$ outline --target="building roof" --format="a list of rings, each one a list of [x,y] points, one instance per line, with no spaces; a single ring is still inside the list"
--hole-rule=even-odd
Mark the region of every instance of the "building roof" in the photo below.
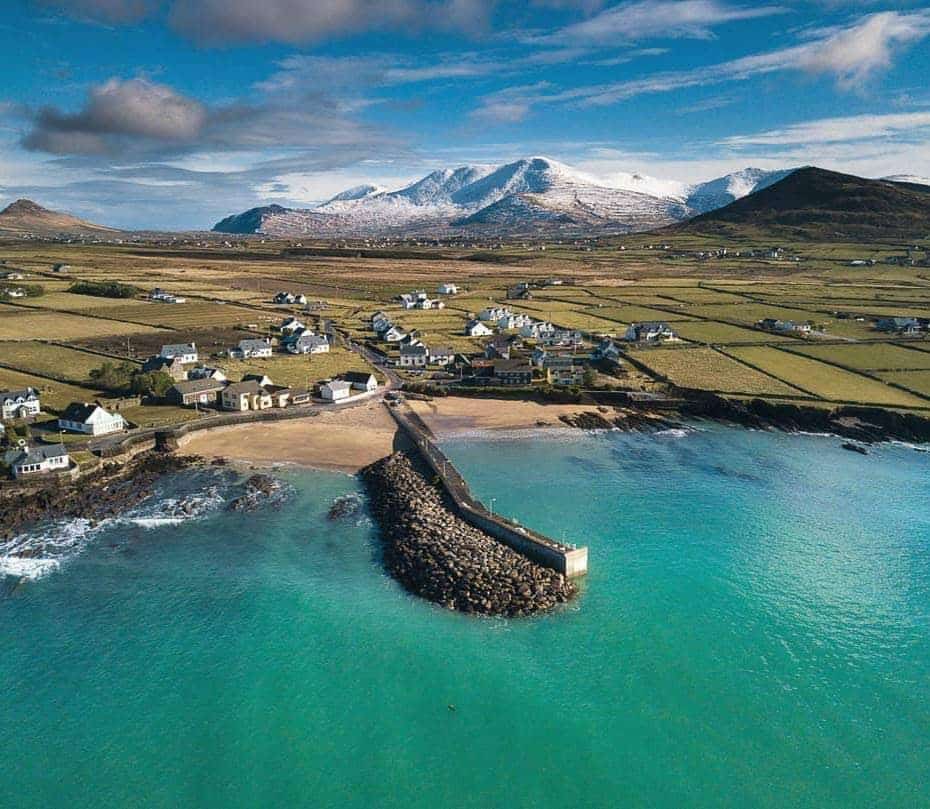
[[[351,383],[368,383],[373,378],[375,378],[373,374],[366,372],[349,371],[341,374],[341,380]]]
[[[182,381],[172,386],[172,390],[184,395],[222,390],[226,387],[226,383],[208,377],[204,378]]]
[[[194,343],[188,343],[186,344],[173,344],[163,345],[161,349],[162,356],[166,353],[176,354],[185,353],[196,353],[196,347]]]
[[[265,339],[251,339],[247,338],[239,341],[238,346],[239,350],[243,351],[248,350],[253,351],[259,349],[271,348],[271,344],[269,340]]]
[[[100,406],[95,403],[84,403],[72,402],[61,415],[62,420],[74,422],[86,422]]]
[[[532,373],[532,367],[524,361],[519,359],[514,359],[510,360],[498,360],[493,362],[494,373],[510,373],[521,372]]]
[[[6,402],[9,401],[24,400],[38,398],[38,392],[32,387],[15,390],[0,391],[0,401]]]
[[[224,388],[224,393],[229,393],[233,395],[251,394],[260,393],[264,390],[257,380],[253,379],[245,379],[237,383],[232,383]]]
[[[29,464],[37,464],[52,458],[67,457],[69,453],[62,443],[53,445],[37,445],[19,449],[8,450],[4,456],[4,462],[11,466],[17,466]]]
[[[322,387],[327,387],[332,391],[343,390],[347,390],[351,389],[351,383],[348,381],[337,379],[323,384]]]
[[[400,352],[401,356],[420,356],[429,354],[429,349],[423,344],[405,344],[400,346]]]
[[[435,356],[454,356],[454,352],[452,348],[447,346],[439,346],[437,347],[433,347],[429,349],[430,355]]]

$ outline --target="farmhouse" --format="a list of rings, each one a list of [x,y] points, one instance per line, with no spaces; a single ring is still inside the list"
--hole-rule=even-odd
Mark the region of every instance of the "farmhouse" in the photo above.
[[[492,330],[479,320],[469,320],[465,327],[465,334],[470,337],[481,337],[493,334]]]
[[[357,372],[352,371],[341,374],[340,378],[341,380],[349,383],[353,389],[369,392],[374,391],[378,386],[377,378],[373,374],[366,372]]]
[[[251,379],[231,384],[224,388],[220,394],[220,401],[222,408],[226,410],[242,412],[250,410],[260,411],[273,407],[273,400],[271,395],[257,380]]]
[[[388,342],[400,342],[406,335],[406,333],[398,327],[392,326],[382,335],[382,339]]]
[[[195,343],[188,343],[186,344],[175,344],[163,345],[160,352],[160,356],[170,359],[177,358],[184,364],[196,363],[198,360],[198,355]]]
[[[422,368],[427,365],[429,358],[429,350],[425,345],[419,344],[412,344],[408,345],[401,345],[398,366],[406,368]]]
[[[95,403],[75,403],[70,404],[62,414],[58,421],[59,429],[96,436],[122,431],[126,426],[125,418],[118,413],[112,413]]]
[[[429,363],[435,365],[446,366],[454,362],[455,354],[451,347],[434,347],[429,349]]]
[[[876,320],[875,325],[876,329],[880,331],[899,334],[906,336],[917,336],[920,332],[920,322],[917,318],[911,317],[884,317]]]
[[[226,386],[225,382],[208,378],[179,381],[167,391],[166,398],[171,403],[182,406],[211,405],[216,403],[217,396]]]
[[[36,389],[29,387],[24,389],[16,390],[0,391],[0,420],[7,420],[32,417],[41,414],[40,398]]]
[[[296,332],[301,332],[306,330],[306,325],[294,317],[289,317],[284,319],[278,329],[283,333],[292,334]]]
[[[330,350],[330,344],[328,340],[325,336],[304,332],[293,338],[289,338],[283,342],[284,347],[289,353],[296,354],[311,354],[328,353]]]
[[[158,302],[172,304],[178,304],[185,303],[187,299],[167,292],[160,288],[156,287],[150,294],[150,300]]]
[[[458,293],[458,288],[456,284],[448,282],[438,284],[440,285],[437,288],[437,294],[442,295],[454,295]]]
[[[335,402],[347,399],[351,394],[352,387],[351,383],[341,380],[333,380],[320,385],[320,391],[321,397],[327,401]]]
[[[624,335],[624,340],[631,342],[658,342],[677,339],[677,337],[673,330],[664,322],[644,322],[631,324]]]
[[[592,359],[618,365],[621,361],[622,354],[619,348],[613,340],[609,338],[604,338],[595,349],[592,355]]]
[[[228,351],[230,358],[239,359],[266,358],[273,356],[271,341],[267,339],[244,339],[239,341],[238,346]]]
[[[14,477],[18,479],[29,475],[38,474],[67,470],[70,465],[70,458],[68,452],[62,444],[57,445],[28,447],[9,450],[3,456],[3,463],[9,467]]]

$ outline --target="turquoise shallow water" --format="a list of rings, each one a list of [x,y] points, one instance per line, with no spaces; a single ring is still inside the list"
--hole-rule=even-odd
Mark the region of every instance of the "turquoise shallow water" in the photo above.
[[[683,436],[583,435],[513,440],[475,436],[446,444],[475,490],[502,511],[553,535],[589,544],[591,569],[582,599],[563,613],[526,621],[474,620],[446,612],[405,595],[377,566],[375,540],[364,516],[332,524],[324,516],[334,498],[357,490],[353,478],[325,473],[287,472],[296,494],[279,510],[239,516],[216,509],[175,525],[144,518],[97,531],[78,555],[0,604],[0,805],[27,807],[141,806],[276,807],[927,806],[930,795],[930,455],[888,445],[865,458],[839,449],[837,440],[712,428]],[[165,489],[205,489],[203,479],[180,478]]]

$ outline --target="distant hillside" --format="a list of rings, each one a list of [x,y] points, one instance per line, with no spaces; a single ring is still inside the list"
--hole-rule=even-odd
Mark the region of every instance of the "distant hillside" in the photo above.
[[[99,234],[116,231],[111,228],[89,222],[65,213],[58,212],[47,209],[30,200],[19,199],[0,211],[0,234],[11,235],[55,236],[62,235]]]
[[[726,235],[747,227],[771,231],[774,236],[807,239],[873,241],[888,239],[921,239],[930,237],[930,187],[918,184],[866,179],[810,167],[795,171],[779,181],[719,209],[698,216],[688,222],[671,227],[672,231],[711,235]]]

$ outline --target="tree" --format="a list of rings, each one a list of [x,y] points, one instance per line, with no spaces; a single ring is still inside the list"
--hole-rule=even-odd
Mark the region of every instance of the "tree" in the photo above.
[[[90,381],[95,385],[103,389],[116,392],[124,392],[129,389],[136,367],[133,363],[127,362],[115,363],[107,361],[99,368],[91,370],[89,374]]]
[[[154,372],[144,373],[138,372],[132,377],[131,390],[135,394],[143,396],[149,396],[157,398],[164,398],[170,388],[175,384],[175,380],[167,373],[163,371],[156,371]]]
[[[583,377],[583,386],[586,388],[590,388],[595,386],[597,382],[597,373],[593,367],[587,367],[584,372]]]

